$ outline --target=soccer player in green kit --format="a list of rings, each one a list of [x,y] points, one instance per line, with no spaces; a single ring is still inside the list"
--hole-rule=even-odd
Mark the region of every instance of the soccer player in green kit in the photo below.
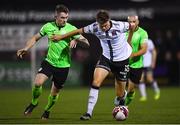
[[[68,23],[67,22],[69,14],[69,11],[67,7],[63,5],[57,5],[55,9],[55,21],[46,23],[40,30],[40,32],[35,35],[30,39],[27,42],[25,47],[24,48],[17,51],[17,54],[21,59],[25,53],[26,54],[29,49],[34,46],[36,42],[44,36],[48,36],[48,52],[44,60],[42,61],[41,68],[39,69],[34,81],[34,85],[32,89],[32,100],[30,104],[27,107],[24,112],[24,115],[29,115],[38,104],[38,99],[42,92],[42,86],[45,82],[46,80],[52,76],[52,85],[50,94],[48,98],[48,104],[47,104],[41,117],[41,119],[48,119],[49,117],[50,111],[52,107],[58,99],[59,92],[62,87],[63,89],[63,87],[68,75],[69,69],[71,62],[70,54],[70,50],[71,46],[73,48],[75,44],[79,41],[85,42],[88,46],[89,44],[87,39],[86,39],[81,35],[75,35],[75,36],[64,39],[59,42],[54,42],[49,38],[54,34],[64,34],[76,29],[78,29],[76,27]]]
[[[148,35],[146,31],[140,27],[139,26],[139,21],[138,16],[128,16],[128,22],[131,23],[135,23],[136,27],[133,34],[131,42],[128,43],[132,46],[132,53],[129,59],[129,63],[130,67],[128,85],[127,91],[127,95],[125,101],[125,105],[129,105],[130,101],[131,102],[135,95],[135,86],[139,84],[142,75],[143,61],[143,54],[145,54],[147,50],[147,45],[146,41],[148,40]],[[114,101],[115,105],[119,105],[119,101],[117,96]],[[127,31],[127,35],[128,37],[128,33]],[[118,89],[117,86],[116,89]]]

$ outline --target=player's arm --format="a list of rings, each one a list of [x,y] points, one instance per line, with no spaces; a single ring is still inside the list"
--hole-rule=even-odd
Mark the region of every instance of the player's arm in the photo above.
[[[90,45],[88,41],[84,36],[80,35],[80,37],[71,41],[70,44],[70,48],[76,48],[76,46],[78,42],[82,42],[84,47],[89,47]]]
[[[155,46],[152,51],[152,68],[155,68],[156,63],[157,53]]]
[[[74,35],[81,34],[83,33],[83,28],[79,28],[81,29],[77,29],[70,32],[62,35],[58,35],[58,34],[52,36],[51,39],[51,40],[56,41],[57,41],[70,37]]]
[[[17,56],[21,58],[24,56],[22,55],[25,55],[29,49],[33,47],[38,40],[42,37],[40,34],[41,33],[38,33],[36,34],[32,37],[26,42],[26,46],[23,48],[18,50],[17,52]]]
[[[135,57],[140,56],[146,53],[147,49],[147,43],[145,42],[141,44],[140,47],[139,51],[135,52],[131,54],[131,57]]]
[[[136,24],[134,23],[129,23],[129,31],[127,41],[128,42],[130,46],[132,46],[131,43],[132,38],[134,31],[136,27]]]
[[[84,36],[80,35],[81,36],[77,39],[76,40],[76,41],[84,43],[88,46],[90,46],[89,42]]]

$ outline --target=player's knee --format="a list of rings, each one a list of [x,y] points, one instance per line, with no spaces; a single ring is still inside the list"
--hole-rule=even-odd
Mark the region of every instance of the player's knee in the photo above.
[[[99,80],[93,80],[93,81],[92,85],[98,87],[100,87],[101,83],[101,81]]]
[[[44,81],[42,80],[35,80],[35,85],[38,86],[39,86],[43,85]]]

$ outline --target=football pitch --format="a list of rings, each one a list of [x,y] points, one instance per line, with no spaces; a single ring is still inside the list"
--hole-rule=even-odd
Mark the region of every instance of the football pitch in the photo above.
[[[82,121],[78,118],[86,111],[87,99],[88,99],[89,87],[79,88],[73,88],[65,87],[62,91],[58,101],[52,110],[50,115],[50,119],[45,121],[40,119],[42,113],[44,108],[47,103],[47,97],[49,93],[49,89],[45,89],[42,94],[40,98],[38,107],[34,110],[31,116],[25,117],[23,114],[24,109],[29,103],[31,99],[31,89],[24,90],[2,89],[0,91],[0,124],[180,124],[180,87],[161,87],[161,96],[159,100],[155,101],[153,98],[154,94],[151,88],[148,88],[147,92],[148,94],[148,100],[145,102],[139,102],[139,92],[136,88],[136,96],[132,103],[129,106],[129,116],[127,120],[123,121],[116,121],[112,116],[112,109],[114,108],[113,101],[114,103],[115,92],[113,87],[101,87],[99,95],[99,99],[94,110],[94,114],[91,120],[87,121]]]

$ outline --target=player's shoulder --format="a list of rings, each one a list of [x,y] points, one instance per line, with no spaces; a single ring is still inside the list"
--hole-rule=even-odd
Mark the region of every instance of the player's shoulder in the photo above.
[[[147,34],[147,32],[144,28],[140,27],[139,28],[138,30],[141,32],[146,32]]]
[[[129,23],[124,21],[121,21],[111,20],[112,24],[113,27],[120,28],[120,27],[124,28],[126,25],[127,27]]]
[[[121,21],[111,20],[112,24],[116,25],[120,25],[125,22],[123,21]]]
[[[56,25],[54,21],[50,21],[52,22],[47,22],[42,26],[48,28],[53,26],[54,27]]]
[[[76,28],[76,26],[70,23],[66,23],[65,27],[68,28]]]
[[[150,44],[154,45],[153,41],[151,40],[153,39],[148,38],[147,42]]]

